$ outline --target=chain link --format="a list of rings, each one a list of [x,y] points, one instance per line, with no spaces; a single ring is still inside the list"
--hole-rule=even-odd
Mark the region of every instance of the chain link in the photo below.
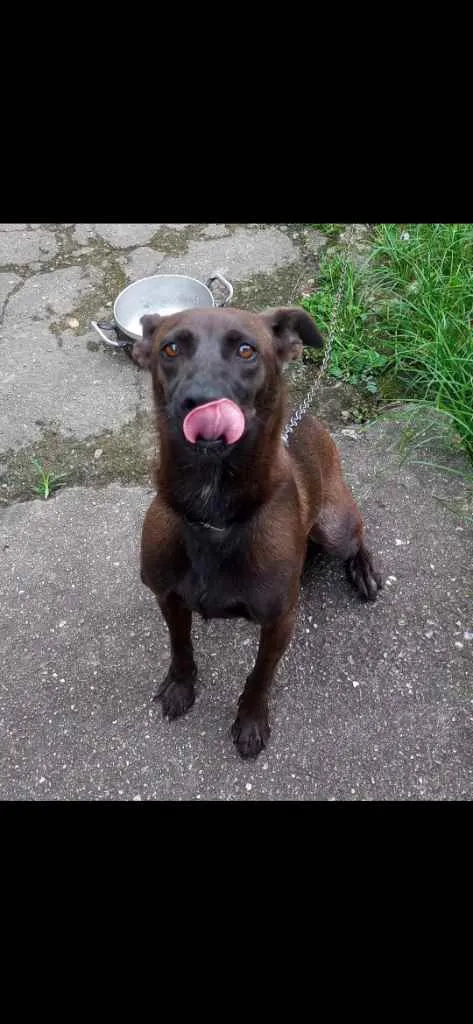
[[[345,281],[349,259],[349,255],[354,233],[354,225],[352,225],[343,253],[343,264],[339,284],[330,316],[325,354],[319,371],[306,396],[292,415],[282,435],[283,442],[287,445],[289,437],[302,418],[307,412],[313,400],[316,391],[327,368],[330,358],[343,288]]]

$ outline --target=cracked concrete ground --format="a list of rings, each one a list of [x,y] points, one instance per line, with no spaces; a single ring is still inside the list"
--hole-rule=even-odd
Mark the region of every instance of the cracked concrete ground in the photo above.
[[[255,650],[257,631],[246,623],[194,623],[200,680],[196,704],[187,717],[169,726],[151,700],[168,664],[168,639],[152,597],[140,584],[137,557],[142,516],[151,498],[149,469],[154,450],[149,381],[124,355],[105,348],[90,328],[90,318],[109,319],[116,294],[131,280],[155,272],[185,272],[204,279],[217,268],[235,284],[235,304],[256,308],[292,301],[317,278],[317,257],[327,239],[299,225],[0,224],[0,542],[2,550],[0,647],[3,669],[0,685],[0,796],[4,799],[472,799],[473,649],[471,526],[454,511],[466,509],[468,495],[459,478],[428,467],[398,465],[399,425],[379,422],[365,430],[344,426],[339,411],[350,406],[350,394],[332,385],[319,391],[318,402],[340,445],[349,482],[362,505],[371,546],[387,581],[376,606],[364,606],[348,589],[338,565],[320,558],[304,576],[296,634],[279,670],[271,704],[273,733],[268,748],[253,765],[240,761],[228,736],[236,702]],[[33,456],[66,476],[66,488],[48,502],[32,501]]]

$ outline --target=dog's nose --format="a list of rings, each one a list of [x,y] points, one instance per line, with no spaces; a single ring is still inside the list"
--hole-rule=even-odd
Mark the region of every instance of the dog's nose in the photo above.
[[[227,397],[220,387],[211,384],[195,382],[191,387],[187,389],[180,402],[182,413],[185,415],[197,407],[222,398]]]

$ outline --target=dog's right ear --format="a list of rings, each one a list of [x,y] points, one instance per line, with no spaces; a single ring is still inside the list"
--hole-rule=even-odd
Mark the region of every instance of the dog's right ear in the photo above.
[[[144,369],[150,369],[151,355],[153,336],[156,329],[161,324],[162,316],[155,314],[146,314],[141,317],[140,322],[142,326],[142,339],[134,343],[131,354],[134,361]]]
[[[280,363],[284,366],[292,359],[300,358],[303,346],[322,347],[324,343],[324,339],[312,318],[306,311],[298,307],[272,309],[260,315],[272,332],[274,347]]]

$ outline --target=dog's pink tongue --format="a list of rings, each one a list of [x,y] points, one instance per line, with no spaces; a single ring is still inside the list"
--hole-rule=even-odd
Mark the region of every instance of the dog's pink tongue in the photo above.
[[[184,435],[188,441],[194,444],[199,438],[211,441],[223,438],[227,445],[232,444],[239,440],[243,433],[245,426],[245,420],[242,411],[235,403],[228,399],[220,399],[194,408],[186,417],[183,424]]]

